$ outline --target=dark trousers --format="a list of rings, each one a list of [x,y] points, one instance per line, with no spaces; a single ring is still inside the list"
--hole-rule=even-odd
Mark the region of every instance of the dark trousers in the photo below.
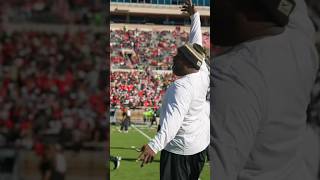
[[[126,132],[128,130],[129,124],[130,123],[129,120],[125,119],[127,120],[122,121],[120,130],[122,131],[124,129]]]
[[[150,127],[154,124],[156,124],[157,126],[156,118],[152,118],[151,120],[151,124]]]
[[[160,162],[160,180],[198,180],[199,177],[204,165],[206,159],[207,151],[205,150],[194,155],[180,155],[168,152],[169,151],[163,150],[161,151]]]

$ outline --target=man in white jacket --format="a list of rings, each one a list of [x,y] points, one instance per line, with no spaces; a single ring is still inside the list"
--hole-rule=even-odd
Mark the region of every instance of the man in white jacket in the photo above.
[[[191,0],[187,0],[181,11],[187,11],[191,19],[191,26],[189,42],[178,48],[178,52],[173,61],[173,73],[179,77],[167,90],[162,105],[160,117],[160,129],[154,138],[147,144],[143,146],[142,151],[139,157],[143,164],[151,162],[156,154],[161,150],[160,163],[160,180],[197,180],[205,163],[206,150],[210,142],[210,131],[209,124],[210,104],[207,98],[210,83],[209,76],[209,71],[205,60],[206,56],[202,47],[202,34],[201,29],[200,16],[192,4]]]

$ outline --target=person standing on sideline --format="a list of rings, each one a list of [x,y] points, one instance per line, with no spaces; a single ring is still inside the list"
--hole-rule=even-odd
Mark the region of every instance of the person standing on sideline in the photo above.
[[[314,180],[318,179],[312,172],[314,168],[305,163],[304,146],[309,129],[307,125],[307,108],[310,102],[311,92],[319,65],[319,58],[315,46],[315,31],[312,23],[308,16],[305,0],[215,0],[215,13],[212,19],[214,29],[213,44],[229,48],[220,55],[213,57],[211,77],[211,133],[210,154],[211,180]],[[316,152],[314,158],[318,158],[319,152]]]
[[[54,155],[55,153],[54,162],[54,169],[53,178],[51,179],[58,180],[64,180],[66,175],[67,167],[67,166],[65,158],[62,147],[60,144],[56,144],[54,147]]]
[[[150,127],[152,127],[153,124],[157,125],[156,118],[157,118],[156,111],[155,112],[154,110],[152,115]]]
[[[131,112],[130,108],[128,108],[126,114],[127,112],[127,117],[129,122],[129,126],[130,126],[131,120]]]
[[[128,129],[130,121],[129,119],[130,119],[127,114],[124,114],[124,116],[121,122],[121,125],[120,132],[124,132],[123,131],[126,133],[128,133]]]
[[[65,158],[62,151],[62,147],[60,145],[56,144],[57,145],[51,144],[49,144],[45,146],[45,151],[40,164],[41,175],[42,175],[41,179],[44,180],[64,180],[67,167]]]
[[[178,53],[173,59],[173,73],[181,78],[173,82],[167,90],[163,100],[160,117],[160,129],[154,138],[147,144],[142,147],[142,152],[137,159],[142,161],[141,166],[151,162],[156,154],[161,150],[160,161],[160,180],[198,180],[206,159],[207,149],[210,142],[210,123],[209,116],[210,104],[207,98],[210,83],[209,72],[206,62],[206,56],[202,44],[202,37],[200,15],[193,6],[191,0],[187,0],[180,11],[188,13],[191,18],[191,26],[189,42],[178,48]]]

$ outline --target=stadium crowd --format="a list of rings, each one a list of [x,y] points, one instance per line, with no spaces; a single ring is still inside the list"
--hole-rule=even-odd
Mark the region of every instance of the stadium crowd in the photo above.
[[[143,69],[146,67],[150,67],[157,70],[170,70],[172,63],[172,57],[176,54],[176,50],[179,46],[188,41],[189,32],[183,31],[178,27],[172,31],[147,31],[138,29],[132,30],[127,30],[125,26],[123,29],[111,30],[110,35],[111,61],[113,69],[125,68],[134,69]],[[204,45],[208,52],[210,48],[210,39],[209,32],[203,32],[203,39]]]
[[[13,22],[25,22],[48,23],[74,24],[95,25],[102,26],[105,22],[105,4],[108,2],[105,0],[94,0],[90,1],[82,0],[30,0],[26,1],[14,0],[8,1],[0,1],[0,7],[1,11],[3,11],[6,16],[7,20]]]
[[[11,33],[0,30],[0,147],[5,146],[17,146],[26,148],[43,149],[43,144],[47,136],[53,138],[64,146],[69,146],[72,148],[80,149],[83,142],[99,142],[105,140],[106,121],[105,106],[107,97],[105,96],[106,74],[105,47],[106,45],[102,33],[83,32],[71,33],[66,32],[62,34],[39,32],[15,32]]]
[[[172,73],[156,74],[149,70],[144,71],[140,71],[122,72],[120,71],[112,72],[110,76],[110,102],[112,108],[123,108],[124,105],[132,109],[141,107],[146,108],[151,108],[158,109],[161,103],[161,99],[166,89],[170,83],[174,81],[175,77]]]

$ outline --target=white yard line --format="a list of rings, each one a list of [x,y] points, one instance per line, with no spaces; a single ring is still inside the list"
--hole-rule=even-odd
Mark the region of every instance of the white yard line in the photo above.
[[[131,126],[145,137],[149,140],[151,140],[151,138],[146,134],[136,127],[134,127],[136,126],[132,124]]]

